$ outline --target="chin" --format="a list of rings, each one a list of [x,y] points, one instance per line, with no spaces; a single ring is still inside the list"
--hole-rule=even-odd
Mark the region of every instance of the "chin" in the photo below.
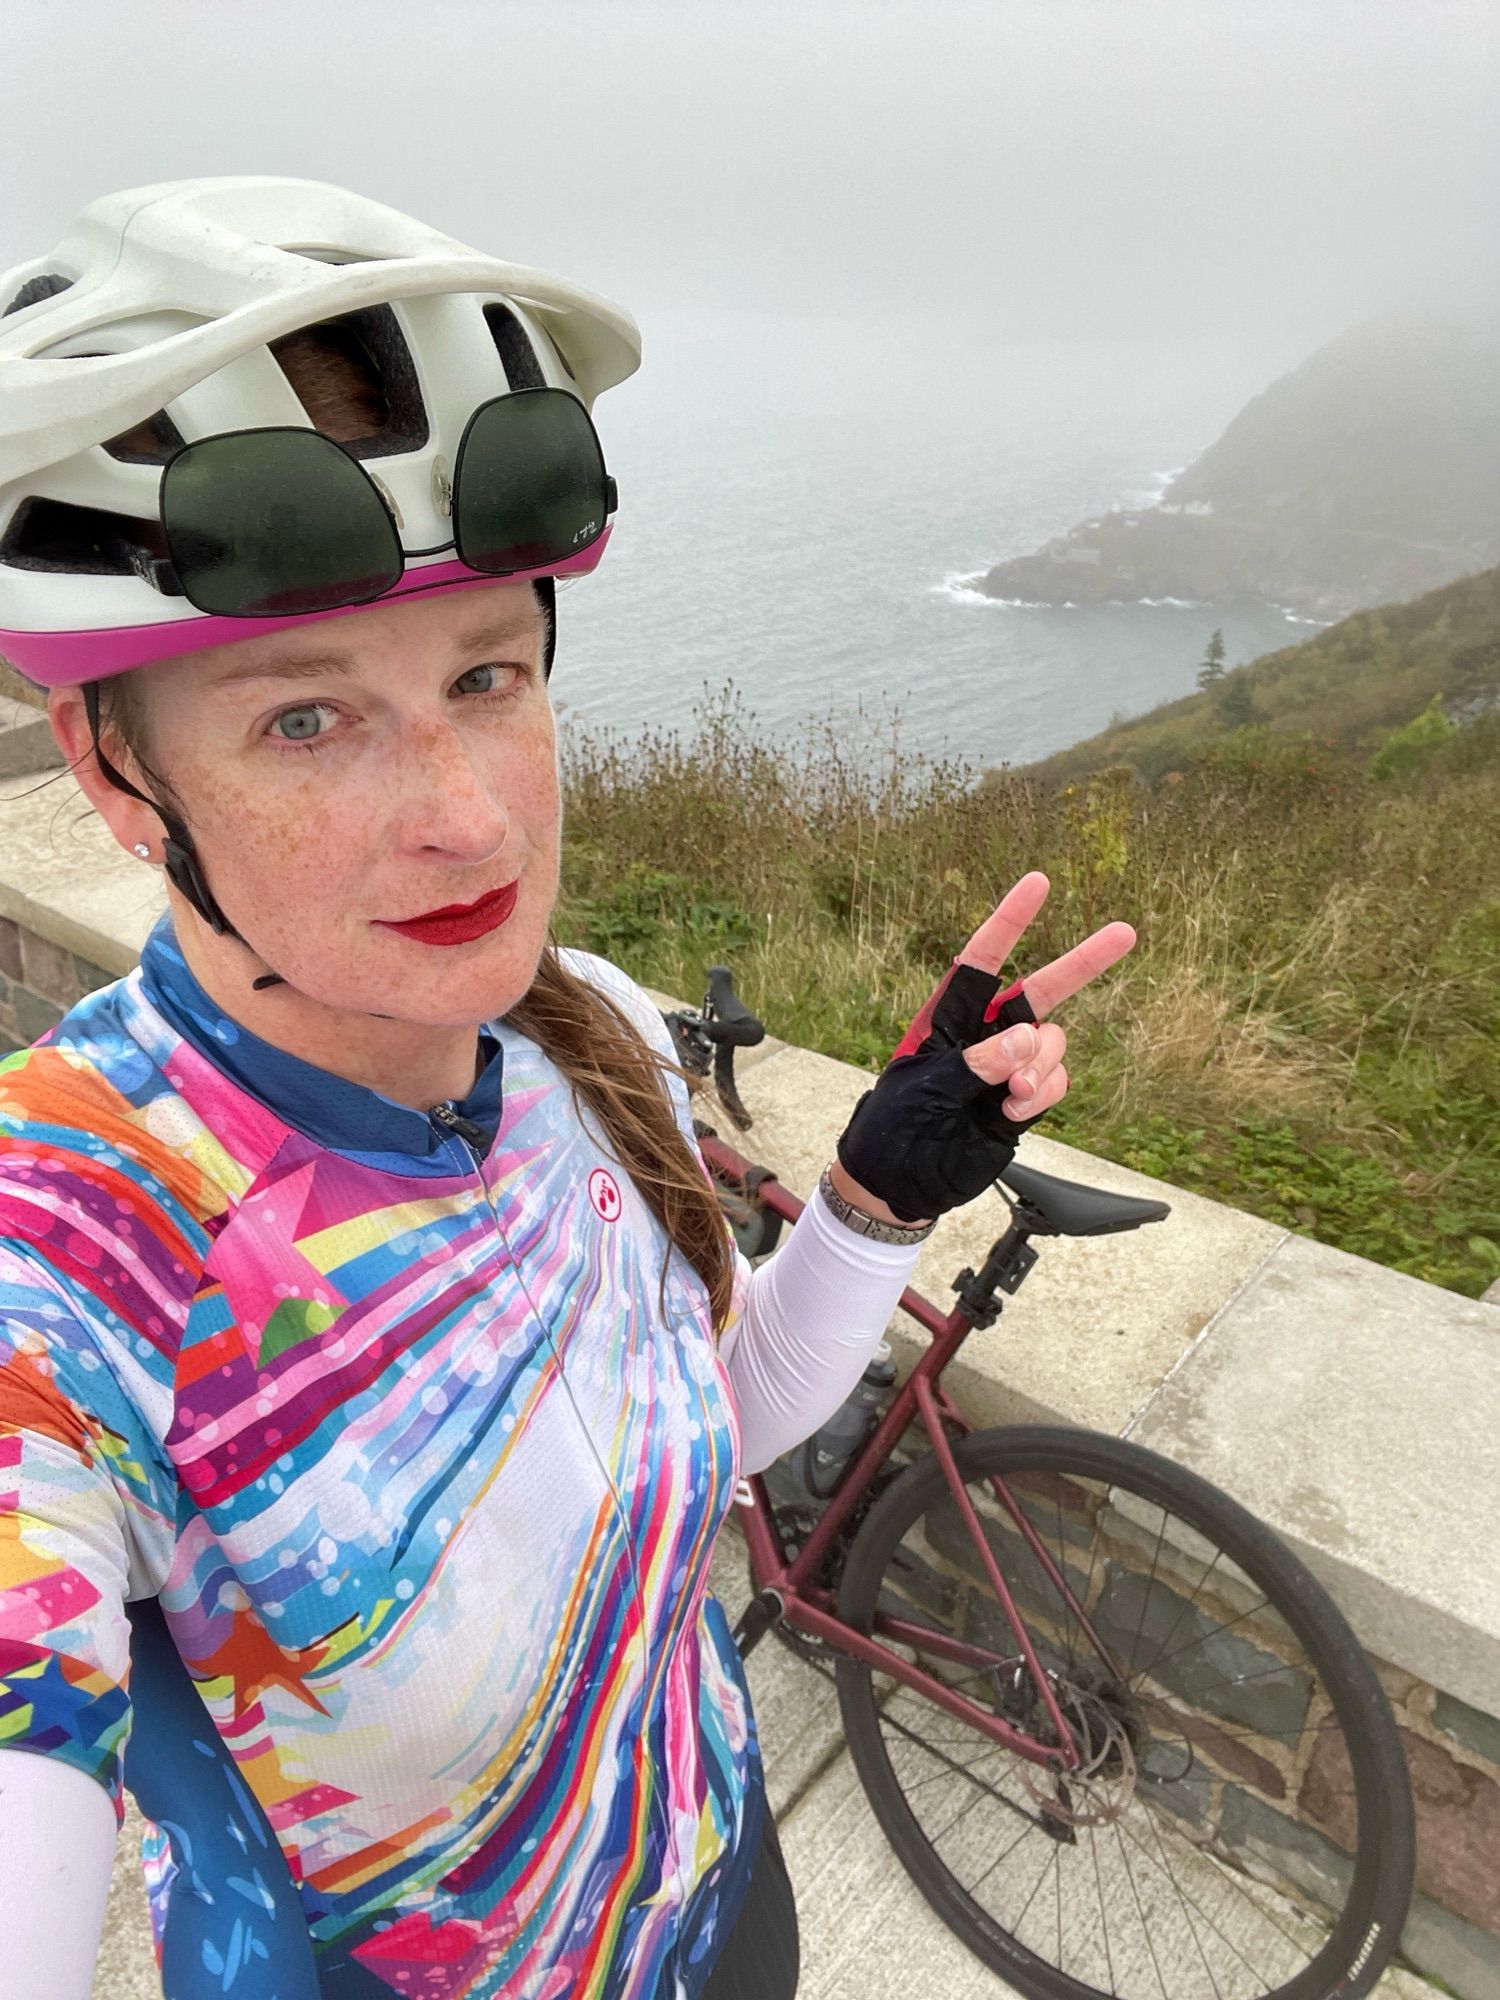
[[[515,935],[508,923],[501,932],[466,945],[435,948],[395,939],[402,970],[393,978],[391,960],[383,953],[379,976],[372,976],[357,1005],[432,1028],[470,1026],[505,1015],[531,988],[546,939],[545,927],[533,935]],[[376,1003],[367,996],[384,990],[385,1004]]]

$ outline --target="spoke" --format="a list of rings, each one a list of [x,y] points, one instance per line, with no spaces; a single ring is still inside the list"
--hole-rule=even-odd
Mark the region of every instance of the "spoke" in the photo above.
[[[946,1832],[958,1824],[967,1812],[974,1810],[974,1806],[978,1806],[978,1796],[971,1798],[966,1800],[950,1820],[945,1820],[935,1834],[928,1834],[928,1840],[932,1841],[932,1846],[936,1847]]]
[[[1022,1924],[1034,1898],[1046,1877],[1049,1866],[1054,1865],[1056,1858],[1056,1847],[1054,1842],[1052,1854],[1044,1860],[1042,1869],[1011,1929],[1011,1933],[1019,1943]]]
[[[1306,1672],[1310,1678],[1316,1674],[1316,1670],[1309,1661],[1305,1669],[1286,1663],[1279,1663],[1274,1667],[1254,1670],[1240,1675],[1220,1675],[1216,1679],[1200,1684],[1206,1689],[1238,1687],[1283,1674]],[[1192,1649],[1184,1647],[1176,1657]]]
[[[1186,1894],[1169,1871],[1167,1877],[1180,1899],[1192,1904],[1208,1925],[1217,1934],[1257,1981],[1263,1976],[1250,1963],[1234,1943],[1192,1897]],[[1244,1900],[1249,1901],[1258,1914],[1264,1917],[1266,1922],[1297,1950],[1305,1953],[1306,1949],[1302,1942],[1283,1930],[1260,1904],[1256,1903],[1241,1891]],[[1121,1822],[1122,1828],[1129,1839],[1138,1847],[1148,1860],[1152,1859],[1150,1852],[1130,1828]],[[1223,1872],[1233,1882],[1228,1870]],[[1157,1831],[1158,1842],[1161,1837]]]
[[[1109,1942],[1109,1925],[1097,1847],[1096,1828],[1090,1824],[1088,1831],[1101,1919],[1101,1935],[1104,1945],[1111,1997],[1116,1995],[1116,1984]]]
[[[971,1783],[977,1783],[968,1769],[929,1745],[926,1739],[908,1728],[886,1710],[881,1710],[881,1723],[888,1722],[900,1734],[943,1762],[950,1771],[969,1779]],[[986,1787],[993,1798],[1026,1820],[1029,1826],[1038,1824],[1035,1816],[993,1788]]]
[[[1151,1818],[1152,1831],[1169,1877],[1183,1907],[1184,1915],[1210,1981],[1214,1988],[1215,2000],[1224,2000],[1205,1953],[1196,1929],[1188,1912],[1181,1888],[1168,1864],[1160,1829],[1155,1820]]]
[[[1137,1629],[1131,1644],[1130,1661],[1126,1668],[1127,1685],[1133,1677],[1131,1670],[1143,1630],[1150,1589],[1156,1578],[1157,1564],[1165,1537],[1166,1524],[1169,1518],[1166,1508],[1161,1508],[1161,1523],[1152,1555],[1151,1568],[1143,1594]]]
[[[1057,1865],[1055,1877],[1055,1892],[1057,1943],[1056,1965],[1060,1972],[1065,1970],[1063,1959],[1063,1931],[1062,1920],[1061,1845],[1057,1849]]]
[[[1246,1610],[1230,1621],[1217,1625],[1211,1630],[1169,1653],[1159,1650],[1152,1660],[1130,1675],[1131,1680],[1146,1676],[1162,1664],[1185,1655],[1221,1633],[1233,1630],[1246,1619],[1255,1616],[1261,1611],[1269,1608],[1269,1600],[1262,1599],[1258,1604]],[[1191,1600],[1174,1623],[1168,1638],[1175,1634],[1186,1612],[1195,1600]]]
[[[1246,1725],[1233,1725],[1212,1715],[1202,1723],[1205,1735],[1218,1736],[1230,1741],[1282,1741],[1289,1744],[1300,1743],[1304,1738],[1335,1730],[1342,1735],[1346,1733],[1335,1715],[1324,1722],[1283,1731],[1259,1729]],[[1179,1722],[1183,1719],[1181,1712],[1163,1705],[1158,1712]],[[1191,1740],[1183,1731],[1183,1740]],[[1191,1719],[1200,1720],[1196,1715]]]
[[[1168,1998],[1149,1925],[1147,1921],[1121,1830],[1119,1819],[1111,1823],[1120,1847],[1121,1857],[1141,1924],[1142,1932],[1157,1978],[1163,2000]]]
[[[1059,1570],[1066,1575],[1065,1566],[1066,1555],[1061,1510],[1061,1501],[1058,1493],[1054,1491],[1054,1507],[1057,1526],[1057,1554]],[[1064,1595],[1063,1602],[1067,1617],[1066,1641],[1068,1649],[1067,1663],[1070,1670],[1075,1666],[1076,1654],[1073,1642],[1073,1635],[1077,1622],[1068,1599]]]
[[[1028,1816],[1028,1823],[1009,1845],[985,1868],[968,1890],[971,1895],[1003,1861],[1009,1857],[1029,1835],[1039,1830],[1039,1824]]]
[[[1132,1681],[1140,1675],[1148,1673],[1162,1658],[1166,1648],[1186,1617],[1193,1610],[1204,1587],[1224,1553],[1222,1549],[1216,1549],[1213,1559],[1199,1580],[1190,1598],[1183,1604],[1167,1634],[1151,1661],[1141,1668],[1127,1672],[1127,1681]],[[1153,1557],[1153,1565],[1146,1595],[1149,1598],[1149,1583],[1155,1582],[1155,1557]],[[1163,1534],[1169,1517],[1163,1509]],[[1145,1603],[1143,1599],[1142,1614],[1142,1624],[1144,1623]],[[1161,1549],[1159,1537],[1157,1552]],[[1191,1650],[1189,1646],[1181,1650]],[[1132,1651],[1132,1664],[1135,1658]],[[1175,1656],[1167,1653],[1168,1658]]]

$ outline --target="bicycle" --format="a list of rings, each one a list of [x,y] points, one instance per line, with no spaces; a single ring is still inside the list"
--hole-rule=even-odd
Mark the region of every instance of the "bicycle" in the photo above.
[[[743,1479],[735,1499],[755,1592],[735,1630],[745,1656],[772,1629],[833,1675],[852,1761],[889,1842],[929,1904],[985,1965],[1037,2000],[1338,2000],[1367,1993],[1396,1952],[1414,1884],[1414,1816],[1404,1757],[1390,1707],[1350,1625],[1313,1574],[1249,1511],[1185,1467],[1119,1437],[1048,1424],[974,1429],[943,1387],[942,1372],[973,1330],[990,1328],[1040,1258],[1031,1238],[1110,1234],[1166,1219],[1170,1204],[1102,1192],[1012,1163],[997,1184],[1010,1220],[978,1267],[959,1272],[949,1313],[908,1288],[899,1307],[930,1341],[823,1501],[775,1500],[767,1473]],[[701,1147],[752,1255],[775,1246],[754,1212],[794,1223],[803,1203],[698,1121]],[[751,1122],[732,1080],[733,1051],[765,1033],[717,967],[701,1014],[678,1013],[673,1039],[719,1058],[721,1097],[741,1130]],[[794,1489],[783,1462],[771,1469],[784,1495]]]

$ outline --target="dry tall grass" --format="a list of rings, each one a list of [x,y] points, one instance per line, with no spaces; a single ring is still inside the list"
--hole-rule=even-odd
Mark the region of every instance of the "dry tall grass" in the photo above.
[[[774,1033],[874,1068],[884,1060],[957,947],[1025,870],[1043,868],[1054,888],[1019,957],[1033,968],[1113,916],[1133,922],[1141,940],[1128,961],[1069,1003],[1071,1094],[1048,1121],[1058,1136],[1470,1293],[1500,1273],[1500,760],[1468,731],[1401,782],[1375,783],[1360,765],[1309,739],[1228,739],[1153,787],[1118,768],[1052,792],[1024,774],[972,774],[903,755],[898,741],[851,743],[825,732],[795,758],[766,746],[731,698],[706,710],[691,738],[658,733],[632,743],[581,734],[567,749],[564,929],[662,988],[696,994],[706,962],[725,957]]]

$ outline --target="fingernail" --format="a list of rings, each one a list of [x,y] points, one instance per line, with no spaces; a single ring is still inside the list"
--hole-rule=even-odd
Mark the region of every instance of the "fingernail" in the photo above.
[[[1015,1061],[1025,1061],[1035,1052],[1035,1037],[1030,1027],[1023,1026],[1010,1031],[1004,1039],[1003,1047],[1007,1057]]]

